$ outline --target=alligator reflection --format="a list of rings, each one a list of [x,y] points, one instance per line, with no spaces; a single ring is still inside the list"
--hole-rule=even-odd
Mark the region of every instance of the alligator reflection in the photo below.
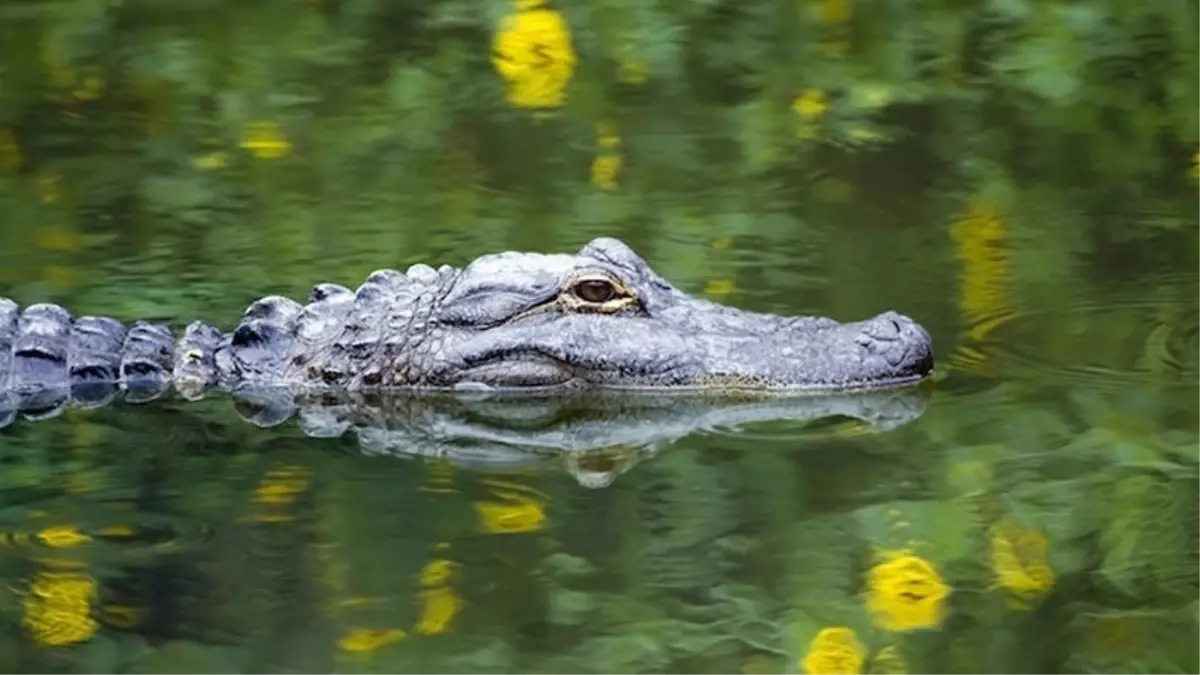
[[[631,467],[671,443],[694,434],[718,430],[735,431],[748,424],[770,422],[806,423],[833,417],[854,418],[877,432],[894,428],[920,417],[928,405],[930,387],[922,385],[899,388],[786,396],[758,394],[670,393],[619,390],[594,390],[553,394],[484,394],[393,392],[382,394],[298,391],[275,388],[249,388],[233,391],[233,405],[241,419],[265,429],[294,420],[309,438],[336,438],[352,433],[364,454],[404,457],[438,457],[470,468],[505,470],[561,461],[582,486],[605,487]],[[19,414],[26,419],[46,419],[69,407],[96,407],[100,399],[76,394],[48,402],[43,396],[33,405],[20,406]],[[125,395],[125,402],[145,403],[146,397]],[[13,408],[6,418],[0,412],[0,426],[19,413]],[[116,395],[111,394],[102,398],[108,404]]]

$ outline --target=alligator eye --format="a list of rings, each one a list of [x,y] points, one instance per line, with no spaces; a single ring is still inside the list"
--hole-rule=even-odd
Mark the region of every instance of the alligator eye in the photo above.
[[[591,279],[581,281],[575,284],[572,291],[581,299],[590,303],[601,304],[612,300],[618,296],[618,292],[615,286],[609,281],[598,279]]]

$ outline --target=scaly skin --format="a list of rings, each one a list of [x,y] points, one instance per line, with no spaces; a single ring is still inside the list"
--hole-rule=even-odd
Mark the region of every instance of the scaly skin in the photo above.
[[[902,385],[925,379],[933,370],[932,342],[927,332],[909,318],[891,311],[853,324],[815,317],[785,317],[744,311],[688,296],[661,278],[622,241],[600,237],[573,255],[508,252],[480,257],[462,270],[414,265],[405,273],[387,269],[375,272],[355,291],[329,283],[316,286],[307,305],[275,295],[254,302],[231,333],[196,321],[177,338],[168,326],[139,322],[128,328],[110,317],[77,317],[54,304],[36,304],[22,309],[0,297],[0,403],[5,396],[21,410],[32,410],[67,391],[78,406],[105,403],[119,388],[135,400],[155,397],[171,385],[186,398],[198,398],[211,388],[233,389],[246,386],[359,391],[396,389],[453,390],[622,388],[785,391],[837,391]]]

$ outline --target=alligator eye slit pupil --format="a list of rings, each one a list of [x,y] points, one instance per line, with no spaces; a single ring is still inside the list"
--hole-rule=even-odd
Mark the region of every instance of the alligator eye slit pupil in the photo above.
[[[616,297],[617,292],[614,286],[609,282],[602,280],[587,280],[578,283],[575,288],[575,292],[582,300],[592,303],[604,303]]]

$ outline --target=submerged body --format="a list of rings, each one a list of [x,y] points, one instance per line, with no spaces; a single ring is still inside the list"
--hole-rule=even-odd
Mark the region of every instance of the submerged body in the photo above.
[[[75,317],[57,304],[36,304],[23,309],[0,297],[0,397],[21,398],[23,410],[49,392],[68,390],[74,400],[101,397],[118,388],[157,396],[169,385],[190,399],[214,387],[230,389],[248,385],[367,391],[400,388],[454,390],[615,387],[663,389],[845,390],[906,384],[926,378],[933,370],[932,340],[922,326],[894,311],[849,324],[818,317],[787,317],[743,311],[689,296],[662,279],[623,242],[600,237],[574,255],[509,252],[482,256],[463,269],[415,265],[406,272],[379,270],[354,291],[330,283],[316,286],[307,305],[275,295],[254,302],[231,333],[196,320],[177,337],[166,325],[139,322],[128,328],[112,317]]]

